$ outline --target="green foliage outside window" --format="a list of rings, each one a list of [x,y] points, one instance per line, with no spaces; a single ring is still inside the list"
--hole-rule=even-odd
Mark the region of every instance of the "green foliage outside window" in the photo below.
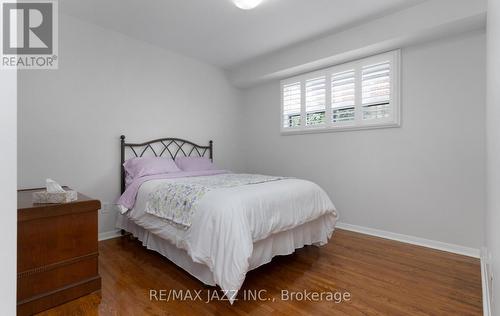
[[[290,115],[288,116],[288,120],[289,124],[288,127],[296,127],[300,126],[300,115]]]
[[[312,125],[323,124],[325,121],[325,113],[323,110],[322,112],[308,113],[307,114],[307,125]]]

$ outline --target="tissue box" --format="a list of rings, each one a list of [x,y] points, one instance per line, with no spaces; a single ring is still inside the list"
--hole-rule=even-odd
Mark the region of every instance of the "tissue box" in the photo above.
[[[72,190],[67,190],[69,191],[62,192],[52,193],[45,191],[32,192],[34,193],[32,195],[33,199],[33,203],[65,203],[77,200],[77,192]]]

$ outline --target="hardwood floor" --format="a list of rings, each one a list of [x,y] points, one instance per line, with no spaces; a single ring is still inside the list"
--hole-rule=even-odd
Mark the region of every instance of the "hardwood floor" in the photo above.
[[[213,301],[208,304],[202,301],[150,301],[150,289],[182,290],[201,291],[203,300],[214,293],[214,288],[205,286],[169,261],[156,253],[145,249],[138,241],[120,238],[99,242],[100,253],[99,266],[102,279],[102,292],[92,294],[45,312],[39,315],[288,315],[482,315],[480,260],[342,230],[337,230],[329,244],[323,247],[306,247],[289,256],[277,257],[270,263],[248,273],[243,290],[266,290],[260,294],[266,301],[243,300],[241,293],[237,302],[232,306],[226,301]],[[350,300],[339,303],[332,301],[285,301],[281,299],[281,290],[303,292],[323,292],[330,291],[347,292],[351,295]]]

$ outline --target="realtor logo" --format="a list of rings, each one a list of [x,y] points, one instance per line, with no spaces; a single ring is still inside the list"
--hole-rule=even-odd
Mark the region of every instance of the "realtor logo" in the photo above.
[[[57,35],[57,2],[53,0],[25,1],[0,0],[1,7],[2,27],[1,34],[2,38],[1,43],[1,68],[30,69],[57,69],[58,50]]]

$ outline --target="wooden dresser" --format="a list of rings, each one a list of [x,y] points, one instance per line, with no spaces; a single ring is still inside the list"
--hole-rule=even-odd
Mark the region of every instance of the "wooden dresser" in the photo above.
[[[100,202],[78,193],[78,201],[62,204],[32,204],[32,192],[40,189],[18,191],[18,230],[17,253],[17,315],[30,315],[44,310],[101,289],[101,281],[98,271],[98,211],[100,207]]]

